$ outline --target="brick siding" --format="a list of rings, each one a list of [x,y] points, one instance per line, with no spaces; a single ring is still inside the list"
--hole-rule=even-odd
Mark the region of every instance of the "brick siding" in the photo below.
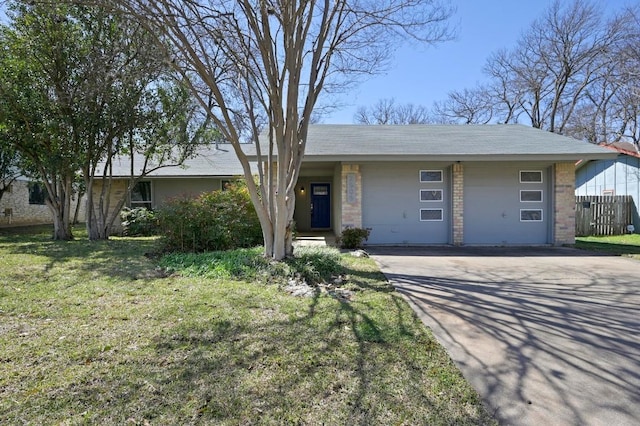
[[[555,183],[554,192],[554,245],[575,244],[575,168],[574,163],[568,162],[564,163],[556,163],[554,169],[554,179]]]
[[[464,166],[460,163],[455,163],[453,166],[452,188],[453,196],[453,241],[454,245],[462,245],[464,241]]]
[[[349,228],[362,228],[362,179],[359,165],[355,164],[342,164],[342,204],[342,219],[342,229]]]

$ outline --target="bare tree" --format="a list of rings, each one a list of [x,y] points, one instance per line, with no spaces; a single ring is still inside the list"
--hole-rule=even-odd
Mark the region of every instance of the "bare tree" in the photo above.
[[[101,0],[104,4],[134,17],[158,36],[158,48],[166,47],[172,63],[189,83],[192,91],[204,107],[208,107],[204,94],[212,92],[214,101],[209,110],[214,124],[232,146],[242,165],[251,197],[262,226],[266,255],[279,260],[292,252],[291,229],[295,199],[294,190],[306,144],[308,127],[315,106],[323,90],[338,88],[359,75],[378,72],[390,56],[395,43],[408,38],[421,42],[434,43],[450,37],[447,21],[452,13],[451,9],[433,1],[415,0],[358,1],[352,0],[240,0],[236,1],[156,0]],[[266,125],[264,144],[257,143],[262,124]],[[255,168],[249,161],[249,151],[258,159]],[[248,141],[256,143],[250,147],[243,143]]]
[[[380,99],[377,103],[370,107],[364,106],[359,107],[354,116],[354,122],[360,124],[375,125],[385,125],[428,124],[434,121],[430,114],[429,109],[423,106],[410,103],[404,104],[396,104],[394,98],[389,99]]]
[[[638,147],[640,147],[640,34],[640,4],[635,7],[626,9],[618,20],[624,33],[620,46],[616,53],[617,62],[619,69],[618,80],[620,88],[616,93],[619,116],[621,123],[618,132],[620,137],[631,141]]]
[[[574,0],[569,3],[555,1],[541,18],[537,19],[521,37],[513,49],[500,49],[488,58],[484,71],[489,78],[488,83],[469,90],[451,92],[448,99],[435,105],[436,114],[444,121],[471,123],[515,123],[525,118],[532,126],[554,132],[570,135],[593,142],[628,140],[636,141],[640,136],[639,120],[638,73],[640,66],[640,39],[638,9],[626,9],[606,21],[602,10],[589,0]]]
[[[523,96],[523,90],[515,81],[515,75],[512,71],[510,63],[510,54],[506,49],[502,49],[490,55],[484,68],[484,72],[490,77],[490,82],[485,92],[490,98],[488,102],[493,108],[495,120],[500,123],[517,123],[522,110],[520,108]]]
[[[494,109],[491,98],[487,90],[480,85],[477,89],[465,89],[462,91],[453,91],[448,94],[448,100],[434,103],[434,114],[439,117],[439,122],[445,122],[469,124],[487,124],[493,119],[494,113]]]

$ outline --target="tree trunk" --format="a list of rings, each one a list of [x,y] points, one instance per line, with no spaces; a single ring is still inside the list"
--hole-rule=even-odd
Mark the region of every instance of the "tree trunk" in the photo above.
[[[73,236],[71,222],[71,180],[67,179],[57,184],[51,184],[47,185],[49,191],[49,198],[46,203],[52,213],[54,228],[53,239],[66,241],[73,240]]]
[[[86,194],[87,196],[86,206],[87,216],[87,225],[88,238],[91,240],[108,240],[113,230],[113,226],[126,200],[124,197],[116,203],[115,207],[110,215],[110,207],[111,187],[107,179],[102,179],[102,188],[98,194],[94,194],[93,187],[93,179],[87,179],[86,184],[88,189]]]
[[[54,227],[53,240],[69,241],[74,239],[72,232],[72,228],[67,216],[65,220],[65,215],[61,212],[55,212],[53,215]]]

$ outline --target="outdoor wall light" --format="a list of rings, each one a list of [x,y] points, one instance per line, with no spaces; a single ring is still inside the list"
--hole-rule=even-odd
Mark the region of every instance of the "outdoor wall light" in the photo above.
[[[301,186],[300,189],[301,194],[304,194],[305,193],[305,189],[304,186]]]

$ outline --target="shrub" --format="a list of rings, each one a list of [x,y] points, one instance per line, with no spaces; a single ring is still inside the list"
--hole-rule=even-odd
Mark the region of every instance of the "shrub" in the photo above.
[[[350,249],[354,249],[362,247],[363,242],[367,240],[370,234],[371,228],[348,228],[343,230],[341,235],[335,240],[340,246],[341,248]]]
[[[286,284],[289,279],[295,278],[302,279],[310,284],[315,284],[330,281],[334,276],[344,272],[344,268],[341,263],[341,255],[337,249],[329,247],[304,247],[296,247],[293,257],[287,259],[283,262],[274,262],[263,256],[263,251],[261,247],[247,248],[224,251],[214,251],[206,253],[172,253],[162,256],[159,261],[159,266],[172,273],[178,273],[184,276],[224,279],[232,279],[255,280],[281,284]]]
[[[180,198],[171,200],[158,211],[160,229],[163,236],[162,240],[164,251],[199,252],[234,249],[254,246],[262,243],[262,231],[254,208],[249,197],[247,188],[242,184],[233,184],[227,186],[224,191],[215,191],[203,194],[196,199]]]
[[[158,230],[157,217],[154,211],[148,209],[143,207],[132,208],[124,208],[120,213],[123,229],[123,234],[127,236],[148,236],[157,234]]]

